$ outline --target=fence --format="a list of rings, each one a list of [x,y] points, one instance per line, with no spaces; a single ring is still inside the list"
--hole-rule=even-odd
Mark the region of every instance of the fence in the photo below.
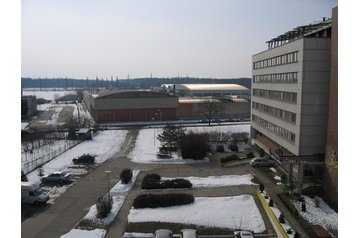
[[[50,161],[59,155],[63,153],[69,149],[80,143],[82,141],[76,140],[77,141],[71,140],[66,140],[64,143],[56,146],[54,144],[52,145],[47,145],[43,147],[51,147],[47,149],[45,148],[41,150],[37,150],[31,153],[27,152],[28,153],[22,153],[21,158],[22,167],[22,171],[26,174],[27,174],[33,171],[37,168]],[[55,149],[50,148],[53,147],[59,147]]]

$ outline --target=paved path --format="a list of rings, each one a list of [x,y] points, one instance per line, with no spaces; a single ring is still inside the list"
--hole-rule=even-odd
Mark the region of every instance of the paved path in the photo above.
[[[305,238],[309,238],[308,234],[305,231],[302,227],[295,219],[290,212],[282,202],[280,198],[276,195],[282,192],[281,187],[272,182],[273,181],[269,178],[263,173],[262,173],[257,169],[252,169],[253,173],[258,180],[265,185],[265,190],[273,200],[275,204],[280,210],[284,215],[285,219],[286,218],[296,232],[297,231],[301,236],[299,237]]]

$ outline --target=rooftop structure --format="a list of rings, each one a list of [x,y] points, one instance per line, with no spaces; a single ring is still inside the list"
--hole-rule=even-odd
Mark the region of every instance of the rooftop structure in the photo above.
[[[176,92],[177,92],[182,96],[205,96],[226,95],[242,95],[247,96],[250,94],[250,90],[247,88],[243,86],[236,84],[175,84],[174,87]]]
[[[332,19],[327,19],[323,18],[323,21],[315,24],[310,24],[296,27],[296,28],[278,36],[266,42],[268,45],[268,49],[274,48],[292,41],[305,37],[331,37],[331,31]]]

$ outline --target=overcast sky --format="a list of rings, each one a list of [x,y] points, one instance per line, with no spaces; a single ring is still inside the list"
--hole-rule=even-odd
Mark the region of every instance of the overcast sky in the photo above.
[[[21,73],[22,77],[56,77],[93,78],[98,77],[108,78],[112,77],[127,78],[128,74],[132,77],[169,77],[183,76],[225,78],[251,77],[251,56],[268,48],[266,41],[298,26],[321,21],[323,17],[331,17],[331,9],[337,5],[337,0],[170,0],[33,0],[22,0],[21,39],[22,62]]]

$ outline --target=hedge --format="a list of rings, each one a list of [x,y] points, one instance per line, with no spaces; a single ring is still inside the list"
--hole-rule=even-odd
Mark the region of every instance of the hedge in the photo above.
[[[146,208],[153,208],[164,207],[177,206],[190,204],[194,202],[194,198],[192,195],[188,194],[182,194],[179,193],[175,194],[143,194],[136,197],[133,203],[133,207],[137,209]]]
[[[160,179],[161,179],[160,175],[156,174],[147,174],[143,179],[143,181],[141,187],[143,189],[160,189],[161,187],[161,183]]]
[[[284,194],[278,194],[278,196],[282,202],[283,202],[290,212],[299,223],[305,231],[309,236],[311,238],[319,238],[315,232],[310,224],[303,218],[299,215],[299,213],[292,203],[290,201],[288,197]]]
[[[192,188],[192,186],[191,182],[185,179],[180,178],[168,180],[161,181],[161,177],[159,175],[155,174],[149,174],[144,177],[141,187],[143,189],[164,189],[173,188],[171,189],[180,188]]]

